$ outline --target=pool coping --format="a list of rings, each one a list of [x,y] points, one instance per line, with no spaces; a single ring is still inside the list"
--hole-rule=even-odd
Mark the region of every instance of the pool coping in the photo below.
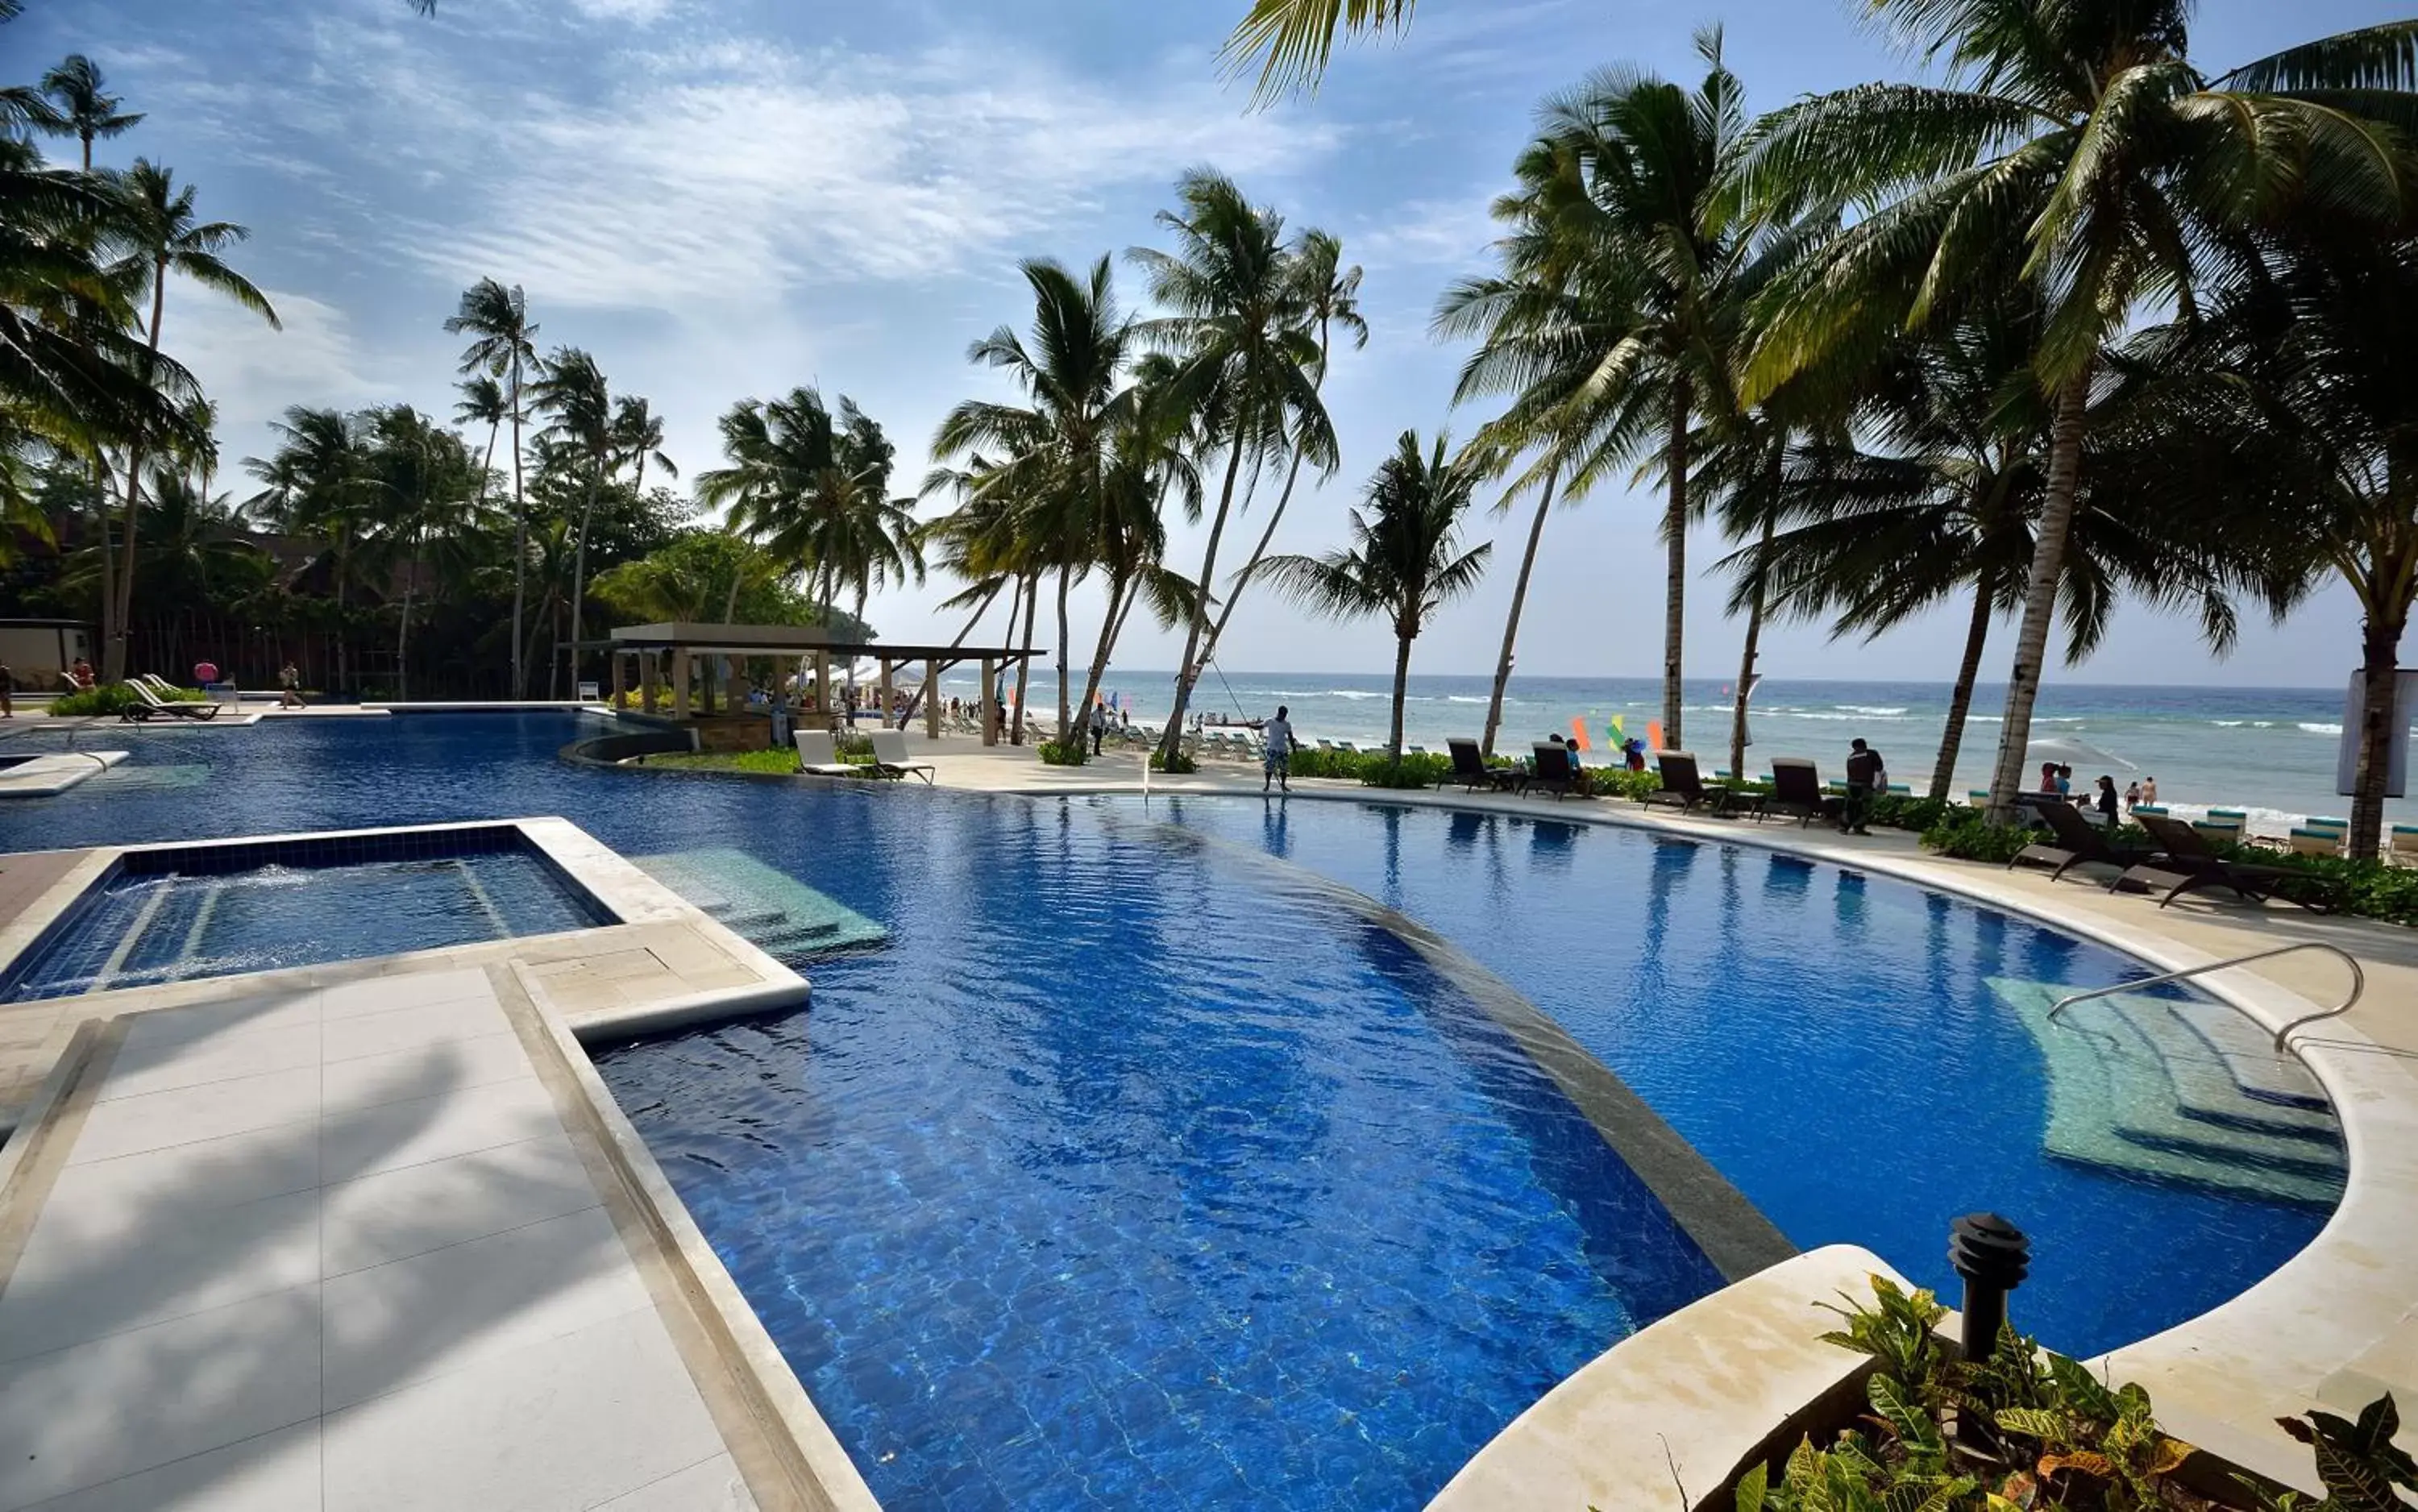
[[[0,800],[57,796],[127,760],[131,754],[125,751],[69,751],[42,753],[11,767],[0,769]]]

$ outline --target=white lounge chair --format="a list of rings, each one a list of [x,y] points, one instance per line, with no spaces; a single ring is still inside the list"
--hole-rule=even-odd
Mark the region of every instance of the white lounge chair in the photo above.
[[[839,761],[834,738],[830,730],[800,729],[793,732],[793,741],[798,754],[801,772],[826,777],[866,777],[874,774],[869,768]]]
[[[876,764],[886,776],[899,777],[911,772],[920,775],[930,786],[936,769],[931,763],[915,761],[910,754],[903,732],[880,729],[870,734]]]
[[[125,709],[121,716],[123,721],[139,722],[163,717],[205,721],[214,719],[222,708],[219,703],[163,698],[146,682],[135,680],[124,684],[133,692],[139,702]]]

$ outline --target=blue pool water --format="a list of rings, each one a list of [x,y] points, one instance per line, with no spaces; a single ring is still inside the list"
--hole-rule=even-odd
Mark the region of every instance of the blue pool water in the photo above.
[[[503,848],[455,855],[390,858],[332,864],[262,863],[238,869],[153,867],[113,875],[9,971],[0,1000],[18,1001],[347,960],[592,926],[601,917],[536,854]],[[213,860],[202,851],[190,862]]]
[[[876,1491],[901,1505],[1415,1506],[1543,1388],[1636,1325],[1716,1284],[1707,1268],[1575,1112],[1469,1001],[1396,940],[1285,883],[1266,854],[1360,891],[1445,933],[1611,1064],[1801,1247],[1847,1239],[1936,1284],[1951,1215],[1995,1207],[2035,1234],[2037,1257],[2016,1320],[2061,1349],[2095,1352],[2200,1313],[2268,1273],[2317,1232],[2322,1203],[2268,1200],[2052,1157],[2042,1052],[1989,984],[2106,985],[2142,973],[2113,953],[1920,890],[1748,850],[1553,823],[1310,802],[1032,801],[594,772],[553,760],[581,725],[561,714],[310,722],[140,739],[135,761],[69,794],[0,811],[5,848],[542,814],[561,814],[629,855],[730,846],[890,928],[886,948],[815,964],[811,1012],[618,1047],[603,1070]]]

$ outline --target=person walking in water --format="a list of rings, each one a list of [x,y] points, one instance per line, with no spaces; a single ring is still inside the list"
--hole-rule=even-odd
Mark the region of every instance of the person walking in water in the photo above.
[[[2157,806],[2159,802],[2156,780],[2152,774],[2142,779],[2140,789],[2139,805]]]
[[[1289,707],[1279,706],[1275,716],[1264,723],[1262,728],[1263,743],[1263,793],[1268,790],[1272,781],[1278,791],[1289,792],[1289,757],[1293,745],[1293,739],[1289,721]]]
[[[1842,809],[1840,828],[1843,833],[1868,834],[1867,817],[1873,795],[1886,783],[1885,763],[1880,754],[1870,748],[1865,739],[1858,738],[1851,741],[1851,751],[1846,762],[1846,797]]]

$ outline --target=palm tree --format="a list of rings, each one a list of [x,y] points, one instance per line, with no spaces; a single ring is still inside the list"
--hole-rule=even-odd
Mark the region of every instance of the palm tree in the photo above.
[[[1251,205],[1234,182],[1210,169],[1187,173],[1178,185],[1179,209],[1160,211],[1157,221],[1174,235],[1176,252],[1138,247],[1128,254],[1144,271],[1151,296],[1171,313],[1141,325],[1143,338],[1180,359],[1170,390],[1175,402],[1216,417],[1208,440],[1227,451],[1227,465],[1210,527],[1160,760],[1175,760],[1193,683],[1199,675],[1217,557],[1246,456],[1263,457],[1301,423],[1287,426],[1287,417],[1324,416],[1317,389],[1318,348],[1309,329],[1308,295],[1286,250],[1281,217]]]
[[[1351,548],[1316,557],[1272,557],[1263,567],[1277,589],[1316,613],[1338,619],[1382,616],[1388,619],[1397,641],[1388,762],[1399,761],[1402,745],[1407,683],[1413,642],[1444,604],[1474,588],[1492,550],[1491,542],[1462,551],[1459,527],[1484,477],[1483,459],[1450,455],[1443,435],[1424,457],[1416,430],[1404,432],[1394,454],[1380,466],[1366,493],[1367,510],[1351,512]]]
[[[455,314],[443,324],[448,334],[471,334],[457,372],[466,376],[479,374],[502,382],[505,412],[513,435],[514,583],[511,629],[511,679],[514,698],[527,697],[526,667],[521,650],[527,590],[528,537],[523,470],[522,427],[527,411],[524,396],[524,382],[542,368],[533,344],[540,328],[529,320],[526,296],[518,284],[509,288],[488,277],[463,293]]]
[[[1229,72],[1247,71],[1255,58],[1261,59],[1258,95],[1263,101],[1296,86],[1314,89],[1327,64],[1339,35],[1373,35],[1407,27],[1416,0],[1254,0],[1249,10],[1227,41],[1223,54]],[[414,0],[433,9],[435,0]]]
[[[2052,409],[2046,491],[2026,588],[1991,800],[1994,814],[2012,813],[2082,474],[2089,408],[2104,349],[2144,305],[2175,299],[2186,308],[2239,232],[2292,204],[2380,222],[2407,212],[2410,175],[2398,135],[2361,118],[2378,115],[2398,129],[2413,123],[2410,87],[2418,81],[2418,23],[2398,22],[2307,44],[2211,79],[2188,55],[2189,0],[2089,6],[2037,0],[1868,0],[1872,14],[1902,29],[1951,73],[1947,84],[1870,84],[1811,98],[1766,117],[1740,160],[1737,191],[1761,213],[1785,215],[1813,194],[1866,206],[1867,212],[1777,290],[1744,387],[1749,403],[1805,364],[1838,350],[1876,347],[1892,328],[1951,321],[1964,302],[1992,293],[1983,271],[2019,249],[2021,277],[2039,292],[2045,313],[2030,367]]]
[[[453,433],[440,429],[409,406],[401,405],[371,411],[365,471],[375,488],[366,509],[376,529],[373,539],[382,557],[401,557],[406,571],[396,637],[397,697],[409,699],[409,647],[421,571],[433,539],[444,556],[459,557],[457,537],[470,519],[483,492],[483,479],[476,476],[468,450]]]
[[[151,305],[141,374],[146,383],[154,383],[161,338],[167,281],[171,272],[221,294],[264,318],[273,329],[283,329],[273,308],[260,290],[226,264],[220,253],[249,237],[249,229],[232,222],[197,221],[194,188],[176,185],[172,171],[139,158],[121,181],[118,197],[125,207],[121,223],[126,253],[119,265],[120,275],[130,282],[138,273],[147,278]],[[139,425],[129,442],[123,522],[123,569],[115,585],[117,600],[105,630],[104,676],[115,680],[125,677],[125,627],[130,622],[141,477],[145,447],[155,436]]]
[[[35,118],[34,125],[56,134],[76,137],[81,145],[83,172],[92,173],[94,142],[122,136],[145,117],[142,113],[123,113],[121,98],[107,94],[102,71],[85,54],[71,54],[45,73],[38,88],[53,106],[50,114]]]
[[[617,402],[610,434],[615,454],[614,469],[629,465],[634,470],[633,491],[643,496],[646,468],[650,460],[668,476],[677,480],[681,470],[663,451],[666,435],[661,418],[652,413],[649,401],[642,396],[623,395]]]
[[[862,598],[877,583],[922,573],[910,503],[887,496],[895,453],[878,426],[844,395],[835,419],[816,389],[803,386],[771,401],[742,400],[718,421],[728,466],[702,471],[693,481],[699,501],[727,511],[727,526],[809,575],[827,624],[839,588],[849,587]]]
[[[1527,592],[1547,520],[1554,503],[1576,504],[1583,491],[1556,494],[1569,459],[1586,443],[1590,429],[1630,432],[1625,447],[1637,445],[1649,420],[1634,388],[1617,384],[1638,305],[1637,284],[1628,265],[1591,255],[1562,236],[1551,206],[1555,184],[1577,175],[1569,141],[1550,133],[1530,145],[1514,166],[1522,188],[1496,200],[1491,212],[1508,228],[1495,247],[1502,272],[1457,281],[1440,298],[1431,328],[1442,339],[1475,339],[1477,346],[1463,365],[1453,398],[1456,405],[1496,392],[1513,395],[1505,412],[1480,428],[1476,440],[1492,449],[1493,465],[1507,469],[1523,452],[1537,452],[1537,462],[1513,481],[1494,508],[1501,514],[1532,491],[1538,498],[1508,607],[1480,749],[1492,756]],[[1606,398],[1622,401],[1611,418],[1601,415]]]
[[[2217,290],[2198,318],[2148,331],[2126,356],[2126,387],[2142,389],[2142,408],[2109,426],[2110,443],[2089,465],[2150,491],[2196,532],[2212,534],[2218,553],[2278,612],[2331,577],[2346,582],[2361,607],[2363,710],[2351,794],[2349,853],[2372,857],[2380,851],[2396,719],[2407,715],[2394,694],[2399,647],[2418,596],[2418,482],[2407,462],[2408,438],[2418,429],[2418,376],[2405,356],[2418,330],[2418,242],[2406,234],[2382,238],[2360,222],[2306,216],[2257,241],[2255,260]]]
[[[959,404],[940,425],[931,450],[938,460],[975,454],[987,448],[1002,459],[987,481],[1006,489],[1019,505],[1014,528],[1030,542],[1032,557],[1055,569],[1058,582],[1058,743],[1068,746],[1073,737],[1069,596],[1071,582],[1093,567],[1109,513],[1108,482],[1119,439],[1135,424],[1139,392],[1125,381],[1134,329],[1114,300],[1110,259],[1102,255],[1081,279],[1053,259],[1029,259],[1019,266],[1035,300],[1031,343],[1004,325],[969,348],[969,360],[1005,372],[1029,399],[1023,406],[975,400]]]
[[[597,498],[617,454],[615,413],[607,381],[590,355],[581,348],[561,347],[547,359],[544,373],[529,390],[533,407],[553,417],[541,438],[569,443],[585,463],[585,492],[574,539],[573,582],[570,597],[571,629],[571,678],[575,695],[581,665],[588,541]],[[554,670],[550,664],[549,693]]]
[[[270,426],[280,443],[268,458],[246,458],[244,466],[264,486],[249,503],[281,530],[326,542],[332,588],[332,620],[335,632],[334,680],[340,687],[351,684],[345,608],[357,548],[374,504],[376,485],[370,474],[366,420],[335,409],[296,405]]]
[[[1308,317],[1315,327],[1318,355],[1313,390],[1322,394],[1328,368],[1333,330],[1339,327],[1357,348],[1366,348],[1370,330],[1358,309],[1357,294],[1363,274],[1359,267],[1342,267],[1340,241],[1331,234],[1315,228],[1303,232],[1291,254],[1291,270],[1300,285]],[[1341,463],[1330,419],[1322,407],[1293,414],[1286,480],[1253,551],[1231,581],[1227,598],[1204,643],[1201,661],[1210,662],[1245,588],[1258,569],[1288,508],[1305,461],[1316,461],[1322,481],[1331,478]]]
[[[1974,305],[1955,326],[1900,342],[1870,375],[1850,416],[1747,464],[1727,464],[1733,474],[1772,466],[1770,477],[1751,477],[1737,518],[1769,525],[1772,533],[1723,563],[1740,572],[1733,610],[1759,588],[1771,613],[1792,619],[1828,618],[1833,635],[1877,636],[1958,598],[1970,600],[1963,649],[1929,790],[1936,799],[1951,794],[1968,710],[1993,622],[2020,607],[2044,503],[2050,433],[2049,405],[2030,376],[2041,310],[2022,285],[2000,283],[2001,298]],[[2101,642],[2116,602],[2128,594],[2162,607],[2197,610],[2212,649],[2230,648],[2235,615],[2202,533],[2129,477],[2093,471],[2079,498],[2059,590],[2070,662],[2085,660]],[[2094,406],[2092,430],[2115,427],[2118,397],[2104,394]]]

